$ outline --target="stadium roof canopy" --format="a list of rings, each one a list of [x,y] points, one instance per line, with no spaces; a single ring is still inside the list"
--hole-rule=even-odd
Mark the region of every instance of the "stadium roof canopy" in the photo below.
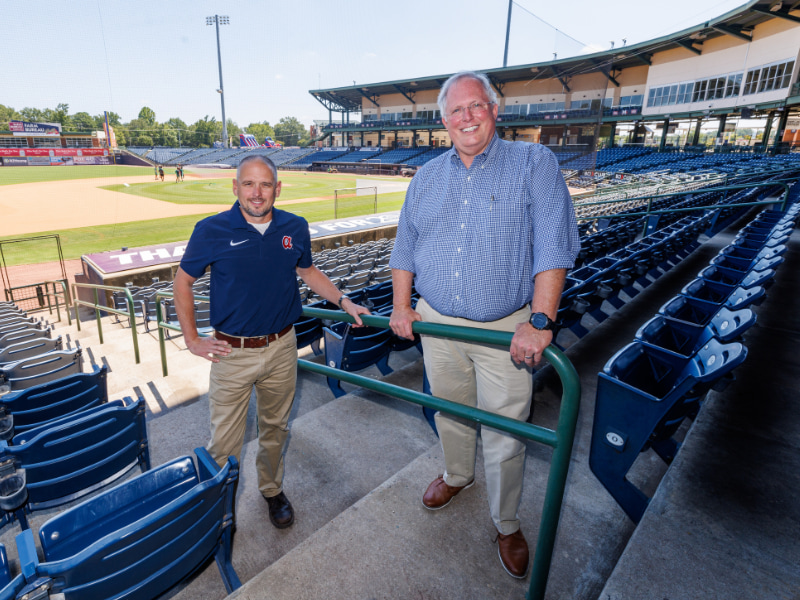
[[[501,97],[505,83],[535,79],[557,78],[569,92],[568,78],[576,75],[597,72],[603,73],[612,85],[618,85],[614,76],[627,68],[650,64],[653,53],[679,48],[684,48],[698,55],[702,54],[704,41],[722,36],[732,36],[749,42],[755,25],[774,18],[781,18],[800,24],[800,18],[789,13],[800,5],[800,1],[762,0],[753,0],[743,6],[699,25],[649,41],[603,52],[544,62],[481,71],[489,77]],[[402,93],[413,105],[415,92],[426,90],[438,90],[450,74],[338,88],[310,90],[310,94],[332,112],[360,112],[364,98],[377,107],[380,103],[380,95]]]

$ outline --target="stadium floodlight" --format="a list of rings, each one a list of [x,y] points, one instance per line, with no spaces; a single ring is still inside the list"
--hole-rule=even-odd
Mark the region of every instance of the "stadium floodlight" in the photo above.
[[[227,125],[225,113],[224,96],[224,90],[222,74],[219,29],[220,25],[229,25],[229,16],[214,15],[206,18],[206,25],[216,25],[216,32],[218,56],[218,61],[220,85],[216,91],[220,94],[221,102],[223,128],[222,135],[224,148],[229,148],[228,142]]]

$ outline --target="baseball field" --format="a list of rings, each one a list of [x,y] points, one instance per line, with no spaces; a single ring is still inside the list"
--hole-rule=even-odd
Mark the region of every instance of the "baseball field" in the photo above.
[[[0,242],[40,235],[59,234],[65,260],[76,259],[85,254],[127,247],[137,247],[188,239],[196,222],[206,216],[229,208],[234,199],[231,182],[235,174],[233,170],[206,169],[186,170],[184,182],[176,182],[174,171],[166,170],[164,181],[155,180],[153,169],[148,167],[106,166],[66,166],[62,167],[2,167],[0,173]],[[334,190],[356,187],[356,177],[343,174],[288,172],[281,171],[282,193],[276,205],[303,216],[310,222],[334,219]],[[29,245],[24,245],[25,251],[14,252],[14,244],[3,246],[3,260],[7,266],[53,261],[51,246],[45,246],[41,255]],[[338,217],[351,217],[373,212],[373,198],[349,196],[343,203],[341,194]],[[402,206],[404,192],[378,194],[378,212],[397,210]],[[359,180],[397,180],[392,178],[359,176]]]

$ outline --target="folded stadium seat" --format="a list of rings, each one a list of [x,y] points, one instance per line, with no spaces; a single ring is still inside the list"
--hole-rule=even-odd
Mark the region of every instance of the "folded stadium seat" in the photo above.
[[[393,300],[393,286],[391,280],[375,283],[362,289],[361,292],[365,301],[369,301],[375,310],[380,310],[388,306],[391,307]]]
[[[51,331],[49,328],[43,329],[23,328],[4,333],[0,333],[0,348],[4,348],[12,344],[34,339],[46,339],[51,337]]]
[[[204,449],[198,447],[195,451],[197,464],[188,456],[176,459],[125,482],[50,519],[39,529],[40,560],[31,530],[24,531],[15,538],[28,591],[41,587],[65,600],[125,598],[131,600],[147,600],[160,596],[203,566],[210,557],[215,557],[227,594],[242,586],[231,562],[232,535],[235,525],[234,498],[238,475],[238,464],[232,456],[221,469]]]
[[[372,271],[362,271],[358,272],[355,272],[351,275],[343,279],[342,291],[347,294],[360,290],[368,285],[372,276]]]
[[[746,271],[741,271],[717,265],[710,265],[699,272],[698,277],[710,281],[731,285],[735,285],[747,288],[755,286],[761,286],[766,289],[772,282],[775,274],[775,269],[770,269]]]
[[[687,357],[644,343],[634,342],[624,347],[609,360],[599,375],[589,461],[591,470],[632,520],[639,523],[650,499],[625,477],[641,451],[651,448],[668,464],[678,451],[678,444],[672,437],[684,419],[695,415],[705,394],[726,375],[745,360],[748,350],[740,343],[724,344],[712,338],[694,354]]]
[[[0,315],[0,327],[4,327],[8,325],[19,323],[34,323],[38,320],[34,317],[30,317],[24,316],[14,313],[15,314]]]
[[[387,281],[391,281],[392,275],[391,269],[388,265],[379,268],[373,272],[372,283],[382,283]]]
[[[80,348],[72,350],[55,351],[42,356],[28,358],[0,367],[0,385],[8,385],[11,391],[24,389],[62,377],[82,372],[82,352]]]
[[[26,322],[17,322],[5,325],[0,325],[0,339],[9,339],[9,334],[15,333],[20,334],[24,331],[33,330],[46,331],[50,328],[45,322],[39,321],[34,323]]]
[[[710,260],[711,264],[717,265],[746,272],[755,270],[760,271],[767,269],[774,269],[781,264],[784,260],[783,256],[778,255],[770,257],[761,257],[757,255],[750,259],[739,256],[735,256],[732,252],[724,252],[725,248],[717,255]]]
[[[689,283],[681,290],[681,294],[733,308],[744,308],[761,303],[765,296],[765,289],[759,285],[748,288],[706,280],[699,278]]]
[[[16,362],[23,359],[41,355],[49,352],[63,349],[62,339],[60,335],[57,339],[43,338],[34,338],[8,345],[4,347],[0,346],[0,368],[3,368],[6,364]]]
[[[48,508],[70,502],[109,484],[137,466],[144,472],[151,467],[145,422],[145,403],[142,397],[135,401],[130,398],[115,400],[74,415],[63,417],[14,435],[9,444],[7,432],[0,441],[0,461],[10,461],[17,478],[26,483],[24,491],[4,480],[12,476],[6,468],[0,477],[0,488],[5,496],[5,521],[10,522],[15,516],[24,530],[27,526],[25,514],[35,510]],[[13,490],[19,499],[16,509],[10,510],[8,496]]]
[[[7,415],[13,416],[13,425],[15,433],[20,433],[63,417],[76,414],[90,408],[106,403],[108,399],[107,388],[107,367],[103,366],[90,373],[81,373],[68,376],[0,396],[0,417]]]
[[[388,358],[391,348],[393,332],[389,329],[377,328],[368,326],[353,328],[350,323],[337,322],[323,328],[325,343],[325,363],[330,367],[352,372],[361,370],[373,365],[377,366],[380,372],[384,375],[391,374],[392,370],[388,364]],[[328,377],[326,382],[336,398],[346,393],[341,386],[339,380]]]
[[[738,340],[756,321],[756,315],[749,309],[731,310],[723,306],[712,318],[706,326],[699,325],[682,321],[661,315],[656,315],[639,328],[635,336],[635,340],[647,343],[684,356],[689,356],[696,353],[712,337],[721,342],[729,342]]]

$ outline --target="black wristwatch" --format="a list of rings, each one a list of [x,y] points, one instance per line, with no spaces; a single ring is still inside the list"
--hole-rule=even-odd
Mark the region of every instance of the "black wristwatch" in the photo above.
[[[544,313],[538,312],[532,314],[529,320],[529,322],[535,329],[540,330],[553,330],[555,325],[554,321],[553,321]]]

